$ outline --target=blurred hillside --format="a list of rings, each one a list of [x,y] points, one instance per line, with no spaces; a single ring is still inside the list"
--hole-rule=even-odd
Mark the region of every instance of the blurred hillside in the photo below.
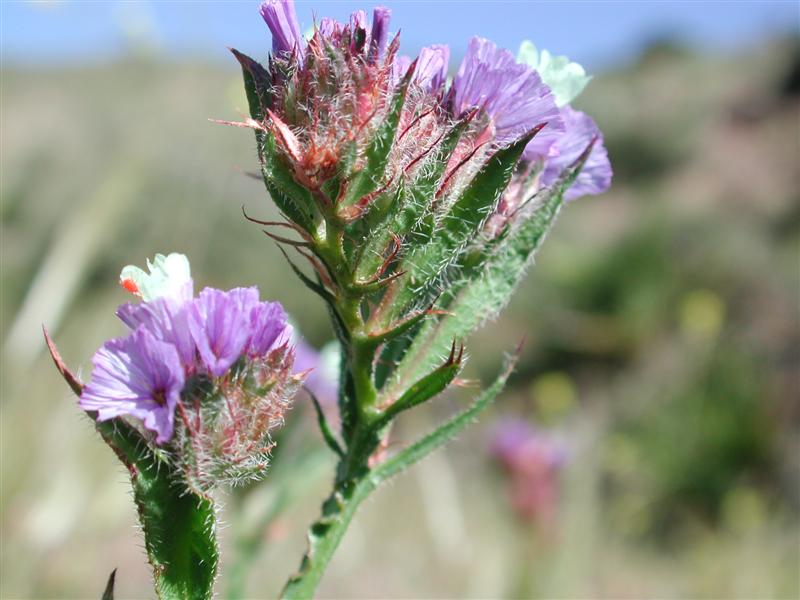
[[[800,327],[798,321],[800,223],[800,49],[794,41],[778,41],[736,56],[698,56],[666,43],[654,45],[631,69],[597,75],[578,105],[593,115],[605,134],[616,177],[611,193],[568,206],[506,314],[471,340],[470,376],[487,380],[523,334],[528,338],[519,369],[500,404],[462,439],[380,493],[362,510],[322,586],[321,597],[502,597],[526,593],[541,597],[631,597],[798,598],[800,454]],[[40,325],[46,323],[68,363],[89,372],[91,354],[106,338],[123,333],[113,309],[127,298],[115,283],[121,267],[159,252],[178,251],[190,256],[197,286],[259,285],[263,297],[282,301],[310,341],[319,346],[331,336],[324,309],[296,280],[276,248],[240,211],[268,220],[278,217],[259,182],[245,175],[257,167],[251,133],[210,123],[207,118],[235,119],[246,106],[237,70],[139,60],[99,68],[3,70],[2,301],[2,598],[97,597],[113,567],[118,567],[118,598],[150,596],[150,585],[125,475],[91,429],[43,352]],[[569,446],[569,462],[560,480],[556,515],[545,532],[517,521],[506,502],[505,481],[486,454],[493,421],[506,414],[522,417],[562,436]],[[268,545],[246,582],[249,597],[272,597],[300,558],[305,531],[326,488],[327,456],[273,474],[307,485],[268,529]],[[243,506],[245,518],[222,532],[226,560],[235,561],[238,535],[253,529],[260,507],[274,495],[270,477],[261,488],[225,503]],[[286,455],[322,445],[298,406],[297,441],[283,450]],[[424,412],[405,421],[393,440],[399,444],[428,423]],[[429,410],[451,412],[472,390],[442,400]],[[219,590],[223,598],[228,585],[224,563]]]

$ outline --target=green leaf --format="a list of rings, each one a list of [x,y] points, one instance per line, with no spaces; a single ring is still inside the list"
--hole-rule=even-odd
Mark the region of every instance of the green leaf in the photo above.
[[[418,169],[419,175],[414,179],[407,179],[399,186],[397,196],[383,206],[384,210],[366,217],[369,221],[371,236],[364,245],[357,269],[357,278],[366,280],[381,266],[383,253],[394,235],[401,238],[407,236],[432,206],[435,194],[440,185],[450,158],[455,150],[459,141],[474,117],[470,114],[456,124],[429,153]]]
[[[432,239],[425,245],[414,247],[398,267],[406,273],[392,302],[391,318],[405,310],[409,304],[415,301],[425,304],[440,292],[440,276],[459,256],[467,245],[478,233],[508,184],[519,159],[525,147],[536,132],[534,131],[512,144],[497,151],[486,163],[455,202],[434,231]]]
[[[471,423],[475,421],[478,415],[491,404],[502,390],[516,363],[516,355],[508,361],[502,373],[498,377],[469,407],[446,422],[427,435],[376,467],[372,472],[372,476],[380,481],[384,481],[401,472],[420,460],[452,439]]]
[[[448,311],[447,315],[436,321],[430,321],[423,327],[406,353],[406,358],[398,365],[396,377],[399,381],[417,378],[428,369],[447,348],[451,340],[464,338],[485,322],[495,317],[506,304],[522,277],[533,256],[553,224],[562,205],[563,187],[544,193],[541,204],[532,216],[510,232],[492,255],[482,257],[466,271],[460,274],[460,279],[452,282],[440,301],[440,307]]]
[[[114,600],[114,596],[115,578],[117,570],[116,567],[110,574],[108,578],[106,586],[102,595],[101,600]]]
[[[252,118],[261,122],[264,118],[266,109],[270,107],[271,103],[271,95],[269,91],[271,86],[271,78],[269,72],[259,63],[250,57],[242,53],[235,49],[230,49],[242,68],[244,85],[249,107],[249,111]]]
[[[267,189],[275,203],[287,219],[295,223],[313,236],[316,232],[316,223],[318,219],[316,207],[312,194],[305,188],[296,182],[292,173],[278,149],[273,135],[265,132],[260,145],[260,153],[262,164],[262,172]]]
[[[463,344],[456,357],[456,347],[454,342],[450,356],[445,363],[410,386],[400,398],[391,403],[374,426],[379,429],[384,427],[401,413],[425,402],[433,398],[446,389],[459,373],[462,366],[461,360],[463,353]]]
[[[395,381],[415,380],[432,367],[441,355],[446,352],[452,340],[464,338],[488,320],[493,319],[507,303],[539,247],[554,224],[562,206],[563,194],[576,179],[594,145],[590,144],[578,159],[561,176],[552,186],[541,191],[529,201],[537,207],[528,218],[513,225],[493,248],[492,254],[478,254],[466,268],[460,270],[456,276],[448,277],[450,281],[437,306],[449,313],[437,321],[430,320],[423,326],[406,352],[395,373]]]
[[[211,499],[188,492],[176,479],[176,475],[165,459],[154,453],[135,429],[120,419],[96,423],[97,430],[128,467],[139,517],[144,532],[147,555],[153,568],[156,591],[160,600],[204,600],[212,597],[218,562],[218,550],[216,540],[216,519],[214,503]]]

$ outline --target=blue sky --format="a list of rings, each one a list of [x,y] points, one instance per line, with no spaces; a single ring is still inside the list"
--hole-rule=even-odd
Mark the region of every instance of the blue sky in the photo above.
[[[393,30],[402,29],[403,49],[409,53],[428,43],[448,43],[457,57],[471,35],[481,35],[515,50],[522,39],[532,39],[539,46],[570,57],[594,69],[612,66],[635,56],[646,43],[654,38],[672,36],[704,49],[718,50],[745,47],[773,34],[800,31],[800,0],[720,1],[520,1],[444,1],[403,0],[382,2],[393,9]],[[258,0],[208,1],[187,0],[153,1],[28,1],[2,0],[3,59],[5,64],[32,63],[61,65],[112,59],[138,47],[160,55],[228,61],[226,46],[233,46],[264,59],[269,47],[269,35],[257,12]],[[370,8],[366,2],[297,0],[297,8],[303,28],[311,24],[313,15],[344,17],[357,8]]]

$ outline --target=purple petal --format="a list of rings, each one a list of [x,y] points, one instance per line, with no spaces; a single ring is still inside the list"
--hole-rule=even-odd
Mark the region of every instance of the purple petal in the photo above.
[[[401,55],[399,56],[395,56],[392,66],[392,80],[394,85],[398,85],[407,72],[411,64],[412,60],[408,55]]]
[[[279,302],[260,302],[250,311],[251,336],[248,348],[248,354],[252,357],[258,357],[265,356],[275,344],[275,343],[287,329],[287,315]]]
[[[476,106],[484,109],[492,120],[496,141],[503,144],[512,142],[542,123],[547,123],[531,142],[525,151],[546,157],[549,148],[564,130],[560,114],[551,91],[542,81],[538,73],[527,65],[518,64],[511,53],[482,38],[474,37],[470,42],[467,51],[453,82],[455,112],[459,113]]]
[[[447,45],[437,45],[422,48],[420,52],[414,78],[422,87],[430,91],[436,91],[442,87],[445,83],[449,65],[450,51]]]
[[[359,29],[366,30],[367,19],[365,10],[357,10],[351,14],[349,22],[352,31]]]
[[[201,360],[208,371],[215,376],[222,376],[244,352],[250,338],[250,313],[254,305],[258,300],[257,288],[238,288],[225,292],[211,288],[205,288],[191,305],[188,319],[189,329],[196,344]]]
[[[297,58],[302,62],[304,55],[304,41],[301,35],[297,19],[293,0],[265,0],[260,7],[260,12],[272,35],[272,48],[273,54],[296,53]]]
[[[613,173],[607,152],[604,146],[602,133],[592,119],[584,113],[566,106],[561,109],[567,131],[557,141],[554,147],[555,155],[547,159],[542,176],[542,185],[547,186],[552,184],[564,170],[576,161],[594,139],[594,145],[588,158],[576,180],[564,195],[564,200],[572,200],[584,195],[601,193],[609,189]]]
[[[174,412],[185,382],[184,371],[177,351],[173,345],[157,340],[145,327],[140,327],[129,336],[108,341],[95,354],[92,360],[94,367],[91,382],[84,388],[79,401],[80,406],[86,411],[97,411],[97,418],[102,421],[122,415],[128,415],[140,419],[145,427],[157,433],[156,443],[162,443],[171,438],[173,432]]]
[[[164,297],[148,302],[124,304],[117,308],[116,315],[133,331],[141,326],[145,327],[156,339],[173,345],[177,350],[186,371],[192,370],[195,362],[196,346],[188,328],[188,312],[191,302],[173,297]]]
[[[385,52],[387,44],[389,31],[388,31],[391,14],[390,8],[379,6],[373,10],[373,19],[370,40],[370,48],[369,53],[370,61],[374,62],[382,58]]]

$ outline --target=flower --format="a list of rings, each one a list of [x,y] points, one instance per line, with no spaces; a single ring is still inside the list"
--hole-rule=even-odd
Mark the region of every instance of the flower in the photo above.
[[[541,179],[542,185],[549,186],[558,179],[564,170],[571,166],[591,144],[593,144],[589,156],[576,179],[564,194],[564,200],[573,200],[586,194],[599,194],[609,189],[613,173],[607,152],[604,146],[602,133],[592,119],[584,113],[566,106],[560,110],[567,130],[556,142],[554,155],[546,160]]]
[[[174,412],[185,382],[184,370],[177,351],[173,345],[158,340],[144,327],[139,327],[128,337],[109,340],[97,351],[92,360],[94,367],[91,381],[86,385],[78,403],[84,410],[97,412],[97,419],[102,421],[123,415],[128,415],[140,419],[144,427],[157,433],[156,443],[163,443],[173,436]]]
[[[562,107],[567,105],[579,96],[591,79],[580,64],[571,61],[565,56],[554,56],[544,49],[539,51],[531,41],[527,40],[522,43],[517,56],[517,61],[528,65],[537,71],[546,85],[551,89],[558,107]]]
[[[391,14],[391,10],[385,7],[379,6],[374,9],[373,14],[373,19],[370,37],[370,47],[369,56],[372,63],[382,59],[385,52],[388,39],[388,28]]]
[[[196,357],[196,345],[190,333],[188,326],[188,308],[191,302],[171,297],[162,297],[148,302],[124,304],[118,307],[116,314],[132,331],[142,326],[158,340],[173,345],[176,349],[187,372],[193,371]]]
[[[227,292],[211,288],[204,288],[189,309],[188,323],[190,332],[205,367],[211,374],[218,377],[223,375],[243,354],[252,336],[250,313],[258,302],[258,292],[256,288],[236,288]]]
[[[558,497],[558,476],[567,459],[567,450],[563,440],[550,433],[540,431],[526,421],[519,419],[508,419],[500,422],[496,428],[490,446],[490,454],[500,465],[509,478],[509,498],[511,506],[518,516],[525,520],[533,520],[550,527],[554,519]]]
[[[297,19],[293,0],[265,0],[260,7],[260,13],[272,33],[272,50],[274,54],[279,55],[293,52],[301,63],[304,56],[304,44]]]
[[[247,354],[252,357],[265,356],[276,344],[287,340],[291,337],[292,329],[287,323],[287,315],[280,303],[276,302],[259,302],[250,310],[250,326],[251,334],[247,349]]]
[[[505,144],[515,141],[538,125],[546,124],[526,148],[526,156],[546,156],[551,146],[564,130],[563,123],[552,93],[535,70],[526,65],[518,64],[510,52],[483,38],[473,37],[469,43],[467,51],[452,84],[454,111],[458,115],[473,107],[483,108],[490,118],[496,144]]]
[[[136,266],[130,265],[123,268],[120,274],[120,284],[127,290],[140,296],[143,300],[148,301],[165,296],[175,296],[185,300],[191,298],[193,293],[190,266],[186,256],[178,253],[172,253],[166,256],[157,253],[152,263],[147,259],[148,273]]]

